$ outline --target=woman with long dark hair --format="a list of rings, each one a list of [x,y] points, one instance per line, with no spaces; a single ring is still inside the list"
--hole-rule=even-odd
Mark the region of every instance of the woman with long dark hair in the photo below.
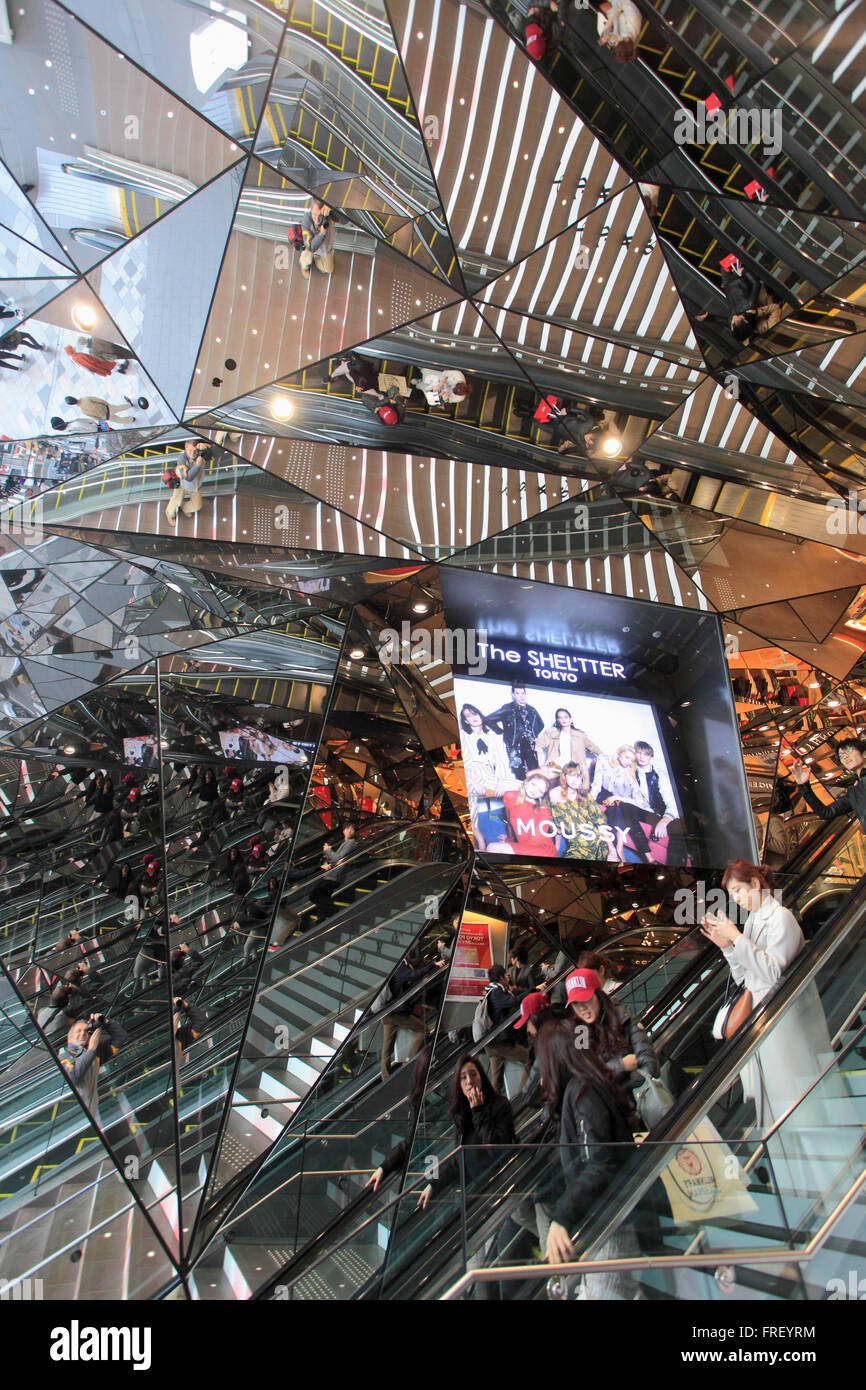
[[[592,969],[576,969],[566,979],[566,996],[576,1020],[574,1030],[578,1044],[594,1052],[607,1068],[618,1085],[627,1090],[636,1089],[643,1081],[638,1074],[639,1068],[654,1077],[659,1077],[660,1069],[656,1054],[646,1034],[626,1007],[604,993],[601,980]]]
[[[633,1132],[635,1117],[631,1101],[597,1053],[590,1048],[578,1046],[570,1020],[546,1024],[539,1032],[536,1045],[543,1094],[552,1116],[559,1119],[560,1161],[563,1181],[558,1190],[551,1188],[546,1195],[551,1222],[544,1249],[548,1263],[563,1263],[575,1258],[571,1237],[607,1190],[613,1177],[634,1153]],[[623,1274],[585,1276],[586,1298],[634,1298],[638,1289],[631,1275]],[[618,1231],[614,1240],[597,1253],[599,1258],[621,1257],[638,1252],[634,1233],[628,1229]]]
[[[512,1110],[509,1101],[495,1091],[481,1063],[474,1054],[466,1053],[460,1059],[453,1074],[449,1107],[454,1126],[457,1145],[466,1149],[464,1168],[467,1189],[478,1185],[490,1171],[493,1161],[476,1152],[480,1148],[497,1145],[507,1145],[516,1143]],[[425,1209],[431,1197],[458,1179],[460,1170],[456,1158],[451,1158],[441,1166],[439,1176],[428,1184],[420,1195],[418,1205]]]

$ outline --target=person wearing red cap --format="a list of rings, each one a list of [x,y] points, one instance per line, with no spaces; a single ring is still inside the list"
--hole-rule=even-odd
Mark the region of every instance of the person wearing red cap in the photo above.
[[[639,1068],[657,1078],[660,1074],[658,1059],[647,1035],[624,1005],[619,1005],[604,992],[598,975],[592,969],[578,968],[566,978],[566,998],[576,1019],[575,1040],[577,1047],[595,1052],[612,1074],[616,1082],[624,1088],[633,1089],[642,1084]]]
[[[384,425],[393,426],[402,423],[405,417],[405,407],[397,387],[391,386],[386,393],[376,389],[363,390],[360,394],[359,398],[362,404]]]

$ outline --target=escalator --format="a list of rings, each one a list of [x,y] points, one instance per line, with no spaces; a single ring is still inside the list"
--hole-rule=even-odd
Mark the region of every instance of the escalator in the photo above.
[[[316,1075],[326,1058],[325,1044],[344,1017],[353,1023],[358,1009],[374,996],[394,962],[401,931],[407,944],[418,931],[428,897],[448,887],[463,864],[436,862],[438,827],[388,825],[363,840],[364,858],[339,893],[336,916],[295,937],[265,963],[273,979],[262,1008],[278,1013],[292,1043],[284,1062]],[[18,1134],[16,1143],[5,1148],[0,1187],[6,1198],[0,1226],[0,1265],[5,1277],[19,1277],[15,1242],[21,1204],[37,1182],[49,1201],[64,1183],[86,1183],[93,1165],[91,1125],[35,1031],[20,1000],[11,998],[3,1019],[8,1032],[21,1040],[19,1062],[6,1072],[0,1128]],[[173,1072],[165,987],[157,984],[129,997],[115,1013],[129,1033],[127,1041],[99,1074],[99,1126],[121,1159],[136,1158],[136,1184],[147,1201],[168,1205],[169,1189],[176,1185],[172,1118]],[[243,958],[241,943],[222,929],[205,945],[195,979],[183,993],[207,1012],[208,1029],[176,1062],[184,1201],[200,1196],[251,1000],[259,962]],[[255,1013],[238,1076],[252,1093],[235,1092],[232,1115],[241,1120],[254,1104],[256,1053],[255,1028],[264,1015]],[[107,986],[119,1002],[130,955],[118,952],[118,984],[108,960]],[[257,1155],[235,1143],[226,1147],[232,1158],[220,1181],[233,1176],[239,1155],[253,1161]],[[298,902],[321,875],[314,872],[302,887],[292,886],[283,903]],[[191,902],[193,916],[200,917],[205,903]],[[273,1043],[268,1043],[268,1066],[274,1072]],[[285,1093],[287,1074],[276,1077]]]
[[[357,1198],[357,1210],[340,1220],[311,1247],[313,1257],[287,1263],[256,1297],[438,1297],[459,1267],[460,1230],[465,1220],[471,1246],[473,1215],[459,1212],[459,1201],[432,1214],[414,1214],[415,1193],[401,1199]],[[696,930],[682,935],[673,948],[620,988],[619,997],[641,1016],[658,1049],[691,1079],[703,1069],[712,1070],[719,1048],[709,1040],[709,1025],[725,991],[727,969],[716,950]],[[859,840],[859,828],[824,822],[789,864],[787,899],[795,912],[806,912],[811,904],[832,903],[843,890],[848,898],[862,871],[851,842]],[[423,1186],[424,1164],[432,1152],[442,1156],[449,1149],[439,1136],[451,1132],[443,1104],[441,1130],[426,1145],[419,1135],[409,1167],[407,1187]],[[346,1269],[360,1249],[367,1253],[383,1238],[387,1248],[380,1250],[377,1273],[365,1284],[349,1279]],[[858,999],[834,1003],[833,1019],[842,1011],[847,1013],[843,1044],[850,1043],[856,1028]],[[496,1203],[494,1213],[479,1223],[479,1245],[503,1217]],[[743,1106],[725,1111],[725,1130],[735,1132],[743,1123]],[[852,878],[843,881],[836,874],[838,863],[853,854]],[[323,1173],[320,1183],[331,1182],[346,1204],[345,1187]],[[814,947],[824,944],[832,923],[819,932]],[[702,1082],[688,1086],[687,1096],[704,1087]],[[451,1056],[441,1070],[450,1080]],[[832,917],[849,910],[846,903]],[[330,1281],[331,1293],[321,1292]],[[352,1129],[344,1119],[343,1131]],[[387,1263],[387,1279],[381,1272]]]
[[[733,1041],[721,1047],[710,1038],[710,1025],[724,994],[727,967],[710,962],[704,980],[691,990],[673,1017],[661,1010],[645,1020],[660,1053],[697,1077],[624,1168],[620,1167],[615,1186],[574,1241],[578,1260],[601,1250],[608,1254],[624,1229],[650,1262],[675,1251],[685,1262],[675,1268],[695,1270],[686,1256],[698,1251],[715,1267],[726,1266],[722,1254],[738,1248],[788,1249],[792,1241],[815,1232],[853,1182],[860,1181],[864,1156],[866,1021],[863,981],[866,964],[866,880],[860,880],[791,967],[778,991],[767,999]],[[744,1064],[802,992],[814,985],[827,1021],[833,1052],[820,1060],[811,1089],[766,1141],[755,1129],[753,1108],[744,1098],[738,1077]],[[515,1148],[497,1174],[496,1190],[464,1208],[462,1197],[449,1197],[454,1225],[470,1224],[465,1255],[456,1259],[444,1250],[436,1264],[420,1259],[406,1219],[405,1259],[394,1263],[386,1298],[405,1297],[410,1284],[421,1289],[421,1297],[441,1297],[468,1254],[480,1254],[516,1195],[533,1189],[539,1178],[538,1157]],[[658,1177],[664,1170],[683,1181],[680,1165],[716,1145],[722,1163],[735,1161],[739,1200],[748,1223],[723,1211],[723,1219],[701,1223],[699,1240],[693,1222],[676,1223]],[[655,1276],[646,1264],[638,1280],[643,1296],[708,1297],[677,1272]],[[750,1296],[809,1297],[791,1271],[774,1276],[781,1291],[770,1295],[757,1276]],[[539,1296],[545,1291],[537,1270],[518,1296]],[[737,1263],[739,1286],[749,1287],[747,1270]],[[560,1156],[553,1147],[543,1160],[555,1168]],[[707,1139],[706,1123],[713,1125],[717,1138]],[[806,895],[816,887],[812,882],[800,890]],[[440,1208],[436,1219],[445,1225],[445,1214]]]

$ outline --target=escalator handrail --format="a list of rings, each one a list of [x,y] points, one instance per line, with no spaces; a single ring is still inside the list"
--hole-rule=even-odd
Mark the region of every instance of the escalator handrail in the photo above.
[[[664,1167],[664,1148],[668,1142],[689,1133],[736,1078],[782,1014],[800,991],[810,983],[848,935],[866,904],[866,879],[865,875],[847,901],[838,908],[817,938],[808,944],[787,970],[779,984],[759,1006],[736,1036],[720,1046],[718,1054],[705,1067],[698,1081],[678,1098],[639,1151],[641,1155],[650,1155],[650,1161],[635,1169],[618,1188],[615,1197],[610,1196],[599,1205],[587,1228],[580,1232],[573,1243],[578,1257],[610,1238]]]

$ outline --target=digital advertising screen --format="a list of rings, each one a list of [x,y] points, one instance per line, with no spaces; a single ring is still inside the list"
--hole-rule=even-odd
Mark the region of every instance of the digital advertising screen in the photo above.
[[[720,620],[715,614],[495,576],[440,570],[446,620],[453,653],[454,691],[475,848],[486,854],[531,859],[721,868],[733,857],[755,858],[757,850]]]
[[[129,765],[147,768],[151,767],[156,768],[159,763],[159,740],[154,736],[144,736],[142,737],[124,738],[123,743],[124,762]]]
[[[219,732],[221,748],[226,757],[239,760],[270,762],[298,768],[306,767],[315,748],[314,744],[283,739],[251,726],[239,726],[230,730]]]

